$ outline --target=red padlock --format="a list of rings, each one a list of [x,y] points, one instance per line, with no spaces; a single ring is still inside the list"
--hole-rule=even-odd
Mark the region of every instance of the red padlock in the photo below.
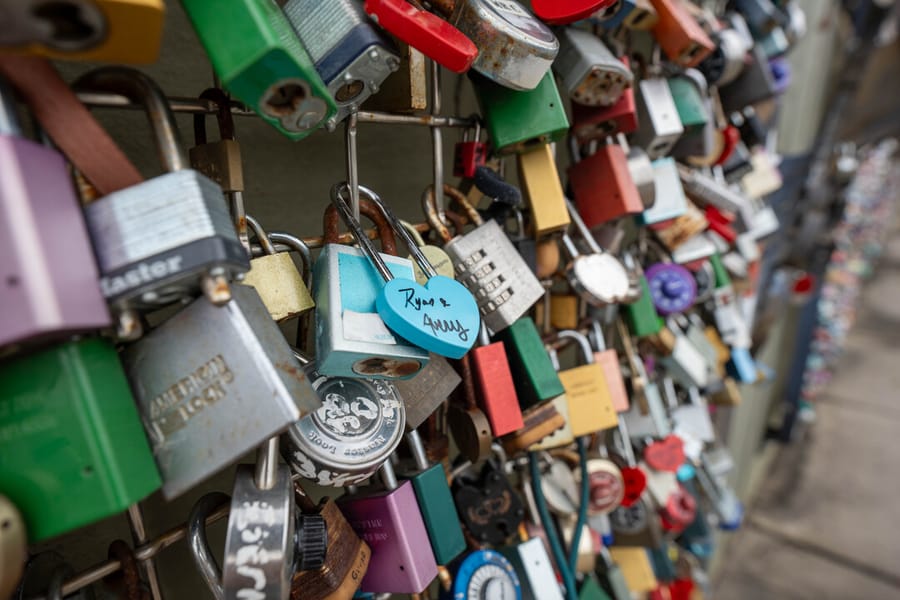
[[[572,102],[572,131],[580,144],[595,140],[601,140],[618,133],[628,134],[635,131],[638,125],[637,111],[633,87],[627,87],[616,103],[607,107],[591,107]],[[629,63],[628,57],[621,57],[623,62],[627,67]]]
[[[705,216],[708,223],[708,229],[714,232],[726,240],[729,244],[733,244],[738,236],[737,232],[730,226],[735,220],[734,216],[724,212],[711,205],[707,205],[704,209]]]
[[[608,8],[619,0],[532,0],[531,6],[536,16],[545,22],[552,25],[566,25],[586,18],[596,12]]]
[[[677,490],[669,496],[664,507],[660,509],[660,517],[662,526],[666,531],[680,532],[694,521],[697,507],[695,498],[684,487],[679,484]]]
[[[630,507],[639,501],[647,485],[647,478],[645,473],[638,467],[622,466],[621,469],[625,491],[620,505],[626,507]]]
[[[487,144],[479,140],[480,132],[480,125],[477,121],[473,140],[468,139],[469,130],[465,130],[463,140],[457,143],[454,150],[454,176],[470,179],[474,178],[477,167],[485,165],[487,158]]]
[[[472,349],[472,360],[475,377],[481,393],[476,395],[481,401],[481,408],[486,413],[494,437],[499,437],[523,428],[524,422],[521,408],[519,404],[505,348],[502,342],[489,343],[486,328],[483,323],[480,338],[481,345]]]
[[[683,441],[677,435],[671,434],[661,440],[652,442],[644,450],[643,456],[646,463],[655,470],[675,473],[685,461],[685,457]]]
[[[462,73],[468,70],[478,55],[478,50],[471,40],[451,24],[433,14],[415,7],[404,0],[365,0],[364,9],[379,25],[402,41],[415,48],[439,64],[456,73]]]
[[[718,159],[716,160],[715,165],[723,165],[730,158],[741,139],[740,132],[737,127],[728,124],[721,132],[723,139],[723,149]]]
[[[622,217],[641,213],[645,209],[640,194],[633,180],[625,151],[619,144],[608,144],[601,147],[594,153],[569,167],[568,175],[571,188],[578,210],[588,227],[592,228]]]

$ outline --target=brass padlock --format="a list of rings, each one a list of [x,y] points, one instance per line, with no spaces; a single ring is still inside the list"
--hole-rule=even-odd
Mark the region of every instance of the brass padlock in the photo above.
[[[520,181],[530,207],[535,235],[539,237],[564,229],[569,225],[570,220],[565,201],[565,197],[550,144],[544,144],[538,148],[520,153],[517,158]]]

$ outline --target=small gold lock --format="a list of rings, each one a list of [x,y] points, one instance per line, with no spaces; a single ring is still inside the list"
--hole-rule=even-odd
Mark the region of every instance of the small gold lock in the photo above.
[[[568,227],[570,220],[565,197],[552,151],[549,144],[517,155],[520,182],[530,205],[535,234],[539,237]]]

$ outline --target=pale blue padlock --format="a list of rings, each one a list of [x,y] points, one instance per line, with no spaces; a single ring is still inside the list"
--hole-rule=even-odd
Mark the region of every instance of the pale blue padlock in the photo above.
[[[369,239],[353,217],[349,206],[341,194],[350,192],[346,184],[336,184],[332,189],[332,201],[374,269],[385,281],[376,298],[376,309],[386,325],[396,334],[409,341],[436,354],[456,359],[461,358],[475,344],[480,328],[480,315],[476,301],[467,288],[454,279],[437,274],[409,233],[379,196],[361,185],[360,194],[376,204],[394,231],[407,245],[414,259],[428,279],[425,285],[419,284],[413,276],[398,276],[389,269],[382,256],[374,250]]]
[[[741,383],[753,383],[757,381],[758,377],[757,366],[750,352],[747,348],[733,346],[731,349],[731,355],[726,367],[728,374],[732,376],[735,380]]]
[[[674,219],[686,213],[688,207],[687,201],[675,161],[669,156],[652,161],[656,194],[656,200],[653,206],[636,217],[640,225],[651,225]]]

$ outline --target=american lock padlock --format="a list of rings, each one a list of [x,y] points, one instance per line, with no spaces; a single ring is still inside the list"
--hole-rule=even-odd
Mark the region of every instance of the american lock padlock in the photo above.
[[[469,74],[494,153],[503,155],[521,152],[562,139],[568,130],[569,122],[553,74],[548,72],[533,90],[519,91],[505,87],[475,73]]]
[[[586,106],[611,106],[617,102],[626,88],[630,87],[634,78],[630,69],[610,51],[598,37],[590,32],[574,28],[567,28],[560,31],[560,53],[554,64],[554,71],[562,78],[564,91],[573,101]]]
[[[517,162],[520,181],[529,205],[534,235],[540,237],[565,229],[569,225],[570,220],[565,203],[565,197],[551,146],[545,145],[522,152],[517,155]]]
[[[322,375],[387,379],[409,378],[421,370],[428,360],[427,351],[392,335],[376,311],[376,297],[383,282],[361,250],[338,244],[338,211],[329,209],[324,216],[325,246],[316,261],[313,272],[313,286],[316,304],[316,345],[317,369]],[[379,230],[384,254],[382,258],[397,275],[413,279],[412,261],[389,254],[395,253],[394,238],[389,226],[376,210],[370,213]]]
[[[387,35],[368,16],[360,3],[352,0],[337,0],[328,11],[321,10],[320,4],[315,0],[287,0],[281,7],[313,62],[318,72],[338,106],[338,113],[325,124],[331,129],[349,114],[357,110],[364,100],[378,91],[383,81],[393,72],[399,68],[400,58]]]
[[[10,598],[23,575],[28,556],[27,545],[27,537],[24,520],[19,510],[5,496],[0,495],[0,548],[0,597]]]
[[[268,123],[290,139],[299,140],[309,135],[337,112],[335,101],[283,12],[276,3],[265,0],[243,0],[230,6],[228,13],[224,15],[219,6],[200,0],[187,0],[183,6],[223,86],[262,117]]]
[[[502,462],[503,458],[502,452],[496,457],[489,458],[477,473],[465,472],[458,475],[452,481],[453,498],[462,522],[469,534],[480,544],[500,545],[515,534],[525,515],[524,505],[505,474],[498,459]]]
[[[594,353],[587,338],[574,330],[563,330],[556,333],[558,337],[574,340],[581,354],[581,360],[585,363],[575,367],[560,371],[559,376],[565,390],[573,436],[578,437],[614,427],[617,423],[616,411],[613,405],[605,374],[602,367],[594,361]]]
[[[594,360],[603,370],[610,396],[610,400],[617,413],[627,410],[629,406],[629,399],[621,369],[618,353],[614,348],[608,348],[603,331],[599,321],[595,320],[591,322],[591,330],[589,338],[594,349]]]
[[[704,60],[713,50],[715,46],[712,41],[695,18],[682,4],[681,0],[651,0],[658,15],[657,24],[651,29],[654,36],[669,60],[682,67],[694,67]]]
[[[643,147],[652,160],[667,155],[672,149],[683,132],[683,127],[679,118],[672,94],[666,79],[656,76],[649,76],[641,79],[637,86],[638,127],[633,139],[633,144]]]
[[[57,2],[19,2],[6,4],[0,11],[0,53],[34,54],[53,59],[136,64],[152,63],[157,59],[161,43],[165,9],[162,0],[64,0]]]
[[[644,210],[641,194],[633,179],[625,149],[620,144],[608,143],[599,147],[596,152],[579,160],[580,151],[574,143],[572,149],[576,159],[567,172],[574,200],[579,213],[589,228],[593,228],[622,217],[639,214]]]
[[[144,107],[154,131],[156,144],[167,172],[134,186],[111,193],[86,206],[85,215],[101,274],[101,288],[119,321],[119,335],[130,340],[141,333],[134,312],[155,309],[191,296],[200,289],[211,302],[222,304],[229,300],[229,280],[240,277],[249,267],[249,257],[237,238],[221,188],[211,180],[189,167],[186,154],[180,144],[174,116],[162,91],[149,77],[137,71],[122,67],[102,67],[82,76],[72,85],[81,91],[102,91],[122,94]]]
[[[372,552],[369,568],[359,589],[364,592],[413,594],[422,592],[438,574],[437,565],[423,518],[417,502],[413,484],[409,481],[398,483],[390,461],[381,466],[382,489],[342,496],[338,501],[338,505],[357,534],[370,545]]]
[[[44,350],[10,359],[0,369],[0,380],[6,395],[0,403],[0,427],[9,432],[0,443],[0,490],[22,512],[30,543],[43,540],[120,512],[159,488],[160,480],[114,347],[110,342],[97,338],[85,337]]]
[[[0,316],[0,348],[68,337],[74,334],[107,327],[110,323],[109,312],[98,284],[99,274],[78,200],[62,156],[53,149],[25,138],[19,125],[12,89],[0,78],[0,155],[5,165],[4,177],[0,178],[0,210],[3,234],[0,249],[4,283],[0,286],[0,303],[4,308]]]
[[[523,428],[524,424],[521,408],[518,403],[516,389],[503,342],[490,342],[486,328],[483,324],[479,338],[480,344],[473,349],[471,355],[471,363],[477,383],[477,396],[480,400],[480,405],[489,420],[493,437],[500,437]]]
[[[163,481],[163,495],[168,499],[174,498],[232,462],[245,452],[284,430],[304,415],[320,407],[321,402],[306,375],[296,363],[292,352],[256,291],[249,286],[235,285],[232,290],[233,299],[221,308],[201,298],[166,320],[150,334],[124,350],[122,357]],[[245,359],[248,353],[256,357],[251,363]]]
[[[483,221],[461,192],[445,184],[444,193],[465,209],[477,228],[453,239],[437,213],[433,190],[430,186],[423,192],[422,203],[428,221],[444,240],[444,248],[455,265],[457,277],[475,298],[483,320],[491,332],[496,333],[509,326],[526,312],[543,294],[542,287],[495,220]],[[470,332],[473,343],[478,330]]]
[[[282,322],[305,313],[314,308],[315,304],[304,279],[296,267],[288,252],[278,253],[268,234],[253,217],[246,214],[245,218],[266,255],[251,259],[251,269],[246,275],[243,283],[256,289],[273,319],[278,322]]]
[[[318,372],[318,365],[312,363],[301,353],[294,351],[293,355],[321,401],[321,407],[289,426],[282,438],[282,455],[297,475],[323,486],[341,487],[361,483],[370,477],[398,446],[403,435],[406,421],[406,406],[394,383],[387,380],[353,378],[344,376],[326,376]]]

